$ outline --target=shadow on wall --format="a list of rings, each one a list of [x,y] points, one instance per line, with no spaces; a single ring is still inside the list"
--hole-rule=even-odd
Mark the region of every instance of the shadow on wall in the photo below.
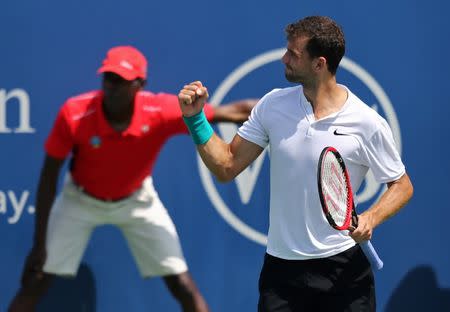
[[[90,269],[86,264],[81,264],[77,276],[74,278],[66,278],[56,277],[50,289],[39,305],[38,312],[50,312],[54,311],[75,312],[94,312],[96,309],[96,291],[94,275]]]
[[[436,274],[430,266],[420,266],[410,270],[394,291],[386,306],[385,312],[395,312],[406,311],[410,312],[441,311],[450,311],[450,289],[440,288],[437,281]]]

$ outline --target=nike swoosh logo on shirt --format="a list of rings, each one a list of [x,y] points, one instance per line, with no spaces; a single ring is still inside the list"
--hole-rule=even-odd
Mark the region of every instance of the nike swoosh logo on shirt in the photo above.
[[[333,133],[335,135],[348,135],[350,134],[342,133],[338,133],[336,128]]]

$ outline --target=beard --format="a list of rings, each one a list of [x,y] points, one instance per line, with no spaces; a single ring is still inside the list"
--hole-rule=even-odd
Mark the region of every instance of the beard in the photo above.
[[[301,83],[303,80],[301,76],[297,73],[293,72],[293,71],[286,68],[285,71],[285,77],[287,81],[294,83]]]
[[[312,77],[306,72],[305,71],[301,72],[297,70],[298,71],[296,71],[289,67],[285,67],[285,76],[286,80],[292,83],[296,83],[304,85],[311,81]]]
[[[294,83],[299,83],[301,82],[298,76],[295,75],[291,73],[285,72],[285,77],[287,81]]]

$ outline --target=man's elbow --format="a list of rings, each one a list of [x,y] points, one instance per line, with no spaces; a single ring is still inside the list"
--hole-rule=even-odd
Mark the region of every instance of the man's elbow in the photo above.
[[[236,176],[236,174],[231,171],[233,170],[228,169],[224,169],[222,170],[214,173],[214,174],[217,180],[221,183],[226,183],[232,181]]]
[[[407,195],[407,200],[409,203],[409,201],[413,196],[414,192],[414,188],[411,182],[412,181],[409,181],[409,185],[408,185],[406,193]]]
[[[405,174],[402,178],[401,180],[402,184],[401,193],[402,191],[405,200],[405,204],[409,202],[413,196],[414,192],[414,188],[412,183],[408,175]]]

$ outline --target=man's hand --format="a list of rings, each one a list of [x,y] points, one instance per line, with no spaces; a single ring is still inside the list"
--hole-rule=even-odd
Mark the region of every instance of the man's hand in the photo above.
[[[40,280],[44,278],[43,266],[45,262],[46,258],[46,251],[45,247],[41,246],[33,246],[32,250],[31,250],[26,259],[24,269],[22,275],[22,284],[27,284],[35,282],[36,280]]]
[[[358,225],[356,229],[349,229],[350,231],[350,236],[358,243],[370,240],[372,237],[374,225],[373,226],[373,221],[370,214],[368,213],[362,213],[362,214],[358,216]]]
[[[200,81],[196,81],[186,85],[185,85],[178,95],[179,102],[180,108],[184,117],[189,117],[198,114],[202,110],[205,103],[208,98],[208,92],[206,87],[204,87]]]

